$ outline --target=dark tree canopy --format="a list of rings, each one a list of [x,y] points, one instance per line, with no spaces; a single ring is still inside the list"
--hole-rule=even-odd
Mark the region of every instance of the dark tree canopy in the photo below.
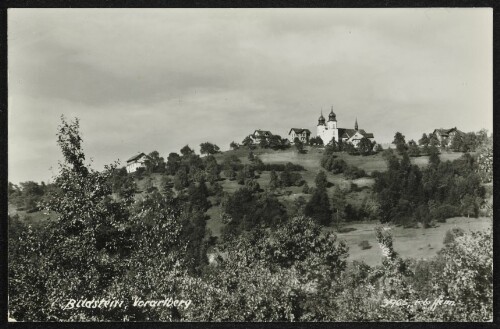
[[[201,154],[205,154],[212,155],[220,152],[220,148],[217,145],[207,142],[200,144],[200,152]]]

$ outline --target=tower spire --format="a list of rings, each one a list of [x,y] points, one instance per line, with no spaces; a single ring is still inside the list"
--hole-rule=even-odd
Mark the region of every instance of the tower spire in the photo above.
[[[356,116],[355,125],[355,129],[357,132],[358,128],[358,125],[357,118]]]

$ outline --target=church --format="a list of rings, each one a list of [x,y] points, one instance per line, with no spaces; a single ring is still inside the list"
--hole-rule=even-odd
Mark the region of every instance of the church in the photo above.
[[[328,120],[325,124],[325,119],[322,112],[318,120],[317,131],[317,136],[320,137],[325,145],[329,143],[333,138],[336,142],[340,140],[345,143],[352,143],[356,148],[360,141],[363,137],[369,139],[372,143],[374,139],[373,133],[367,133],[362,129],[358,129],[358,123],[356,118],[354,129],[344,128],[338,128],[337,124],[336,115],[333,111],[333,105],[331,111],[328,116]]]

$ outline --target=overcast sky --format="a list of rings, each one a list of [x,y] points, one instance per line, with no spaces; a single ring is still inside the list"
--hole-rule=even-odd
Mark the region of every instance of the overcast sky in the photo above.
[[[487,9],[121,9],[8,9],[9,136],[9,180],[16,183],[28,180],[47,181],[56,173],[60,154],[55,137],[60,115],[80,118],[84,150],[97,169],[118,159],[124,164],[126,159],[140,151],[147,153],[157,149],[164,158],[188,144],[198,152],[200,142],[211,141],[226,150],[231,141],[239,142],[256,128],[266,129],[285,137],[291,127],[309,128],[315,136],[317,120],[321,109],[327,115],[333,105],[339,127],[353,128],[356,116],[361,128],[374,133],[377,142],[391,142],[395,132],[400,131],[409,139],[417,139],[435,128],[457,127],[463,131],[492,130],[492,11]]]

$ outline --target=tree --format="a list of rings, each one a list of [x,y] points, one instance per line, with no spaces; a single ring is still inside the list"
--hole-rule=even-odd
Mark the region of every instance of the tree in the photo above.
[[[485,140],[480,148],[479,147],[477,158],[477,170],[483,182],[487,183],[493,181],[493,140],[491,135],[487,140]]]
[[[174,186],[177,191],[179,191],[187,187],[188,187],[189,184],[188,175],[186,170],[183,166],[181,169],[176,172],[174,179]]]
[[[190,155],[194,154],[194,150],[193,150],[187,145],[185,145],[180,151],[180,152],[182,155],[182,156],[186,157]]]
[[[429,148],[429,165],[432,166],[436,167],[438,166],[440,162],[440,158],[439,155],[440,153],[437,147],[432,145]]]
[[[242,146],[243,145],[247,147],[250,147],[250,149],[253,145],[254,144],[252,138],[249,136],[247,136],[247,138],[246,136],[242,142]]]
[[[283,142],[281,136],[277,135],[272,135],[267,138],[266,139],[267,146],[263,146],[266,147],[268,147],[274,150],[277,150],[282,148],[283,146]]]
[[[360,141],[358,145],[358,150],[361,155],[365,156],[371,154],[374,145],[368,138],[364,137],[360,140]]]
[[[178,153],[173,152],[168,155],[166,167],[166,172],[170,175],[175,175],[180,166],[181,162],[181,158]]]
[[[269,187],[272,191],[278,188],[280,184],[279,185],[278,177],[275,170],[272,170],[270,173],[270,178]]]
[[[317,137],[311,137],[309,140],[309,145],[314,146],[320,146],[324,145],[323,141],[320,136],[315,136]]]
[[[145,167],[147,172],[150,173],[161,173],[165,172],[166,168],[166,164],[165,163],[164,158],[159,155],[158,151],[152,151],[152,152],[148,154],[144,162]]]
[[[325,172],[321,170],[316,176],[315,179],[316,188],[319,190],[326,190],[327,186],[328,188],[328,183],[327,178]]]
[[[204,155],[204,154],[211,155],[215,154],[220,152],[220,148],[217,145],[207,142],[200,144],[200,153]]]
[[[406,147],[405,136],[400,133],[401,132],[396,132],[392,144],[395,144],[397,150],[400,154],[404,152],[406,149]]]
[[[214,156],[213,155],[209,155],[204,159],[205,167],[205,176],[207,180],[210,184],[214,184],[216,182],[220,179],[220,169],[218,164]]]
[[[345,193],[337,187],[336,187],[333,192],[332,203],[332,210],[334,222],[336,223],[337,229],[338,230],[340,230],[341,224],[345,219],[345,212],[347,204]]]
[[[440,142],[436,135],[437,134],[432,133],[430,134],[429,135],[429,143],[431,146],[435,146],[436,147],[440,145]]]
[[[307,204],[304,210],[305,215],[313,218],[320,225],[328,226],[330,224],[332,217],[332,213],[328,196],[325,188],[316,188],[311,198]]]
[[[106,166],[103,172],[97,172],[84,163],[85,157],[79,130],[79,119],[69,122],[61,116],[61,123],[58,128],[57,138],[64,160],[59,165],[59,172],[54,182],[59,192],[47,199],[43,206],[47,210],[57,214],[57,218],[38,232],[33,232],[29,228],[17,242],[9,243],[9,249],[16,257],[9,259],[9,282],[16,282],[15,287],[9,287],[10,311],[14,316],[27,321],[31,320],[46,321],[57,318],[68,318],[60,308],[51,307],[52,304],[78,296],[102,294],[103,288],[109,287],[111,278],[120,274],[119,264],[128,253],[129,242],[128,231],[121,228],[127,223],[128,215],[125,202],[111,198],[111,189],[110,178],[116,165]],[[90,319],[90,312],[82,309],[80,313]]]
[[[408,155],[411,157],[416,157],[420,156],[420,150],[416,143],[415,142],[411,143],[410,141],[408,149]]]
[[[424,146],[428,146],[430,142],[430,141],[426,133],[423,133],[422,137],[419,141],[419,145]]]
[[[304,145],[302,141],[297,137],[295,137],[294,142],[294,144],[296,148],[298,153],[303,153],[304,149]]]
[[[381,144],[376,144],[375,149],[376,152],[378,153],[383,151],[384,150]]]
[[[233,150],[235,150],[239,149],[239,144],[234,142],[233,140],[230,144],[230,148]]]

